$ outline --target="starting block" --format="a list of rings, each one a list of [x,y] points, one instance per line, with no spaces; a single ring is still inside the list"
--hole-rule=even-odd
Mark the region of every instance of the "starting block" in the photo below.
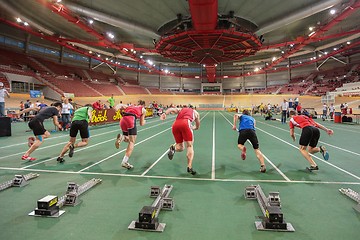
[[[29,182],[28,181],[39,176],[39,174],[33,173],[28,173],[30,174],[22,175],[15,175],[15,177],[11,180],[5,182],[1,184],[0,185],[0,191],[4,190],[11,187],[23,187],[29,184]]]
[[[37,201],[37,208],[33,211],[28,214],[30,216],[40,216],[51,217],[55,218],[61,216],[65,211],[59,209],[61,208],[57,205],[58,201],[58,197],[57,196],[49,195]]]
[[[262,219],[259,221],[255,221],[255,225],[257,230],[270,231],[275,231],[294,232],[295,230],[291,223],[284,222],[283,214],[281,210],[281,203],[280,199],[279,192],[270,192],[268,197],[266,197],[261,188],[259,184],[256,186],[250,186],[246,187],[244,195],[245,199],[252,199],[257,200],[262,211],[264,216],[258,218]]]
[[[360,194],[357,192],[349,188],[346,189],[342,188],[338,190],[340,191],[340,192],[345,195],[357,202],[357,203],[358,204],[353,207],[356,211],[360,213]]]
[[[101,179],[96,179],[94,178],[80,186],[73,182],[69,182],[68,185],[67,190],[65,195],[59,198],[57,196],[49,195],[37,201],[37,208],[33,211],[28,214],[30,216],[57,217],[61,216],[65,211],[60,210],[64,205],[69,206],[75,206],[80,203],[79,196],[102,181]]]
[[[163,232],[165,228],[166,224],[164,223],[159,223],[158,216],[161,209],[168,210],[173,210],[175,205],[173,199],[169,195],[173,188],[173,185],[165,185],[161,191],[161,188],[156,186],[152,186],[150,192],[150,197],[156,198],[151,206],[145,206],[140,210],[138,219],[136,221],[132,221],[128,227],[131,230],[148,231]]]

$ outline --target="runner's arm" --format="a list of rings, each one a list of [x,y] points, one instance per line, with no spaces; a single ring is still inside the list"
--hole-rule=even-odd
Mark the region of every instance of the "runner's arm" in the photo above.
[[[62,127],[59,123],[58,120],[58,118],[55,114],[55,116],[53,116],[53,122],[55,126],[57,126],[61,131]]]
[[[146,109],[144,108],[142,108],[142,114],[140,118],[140,126],[141,126],[145,125],[146,121],[145,119],[146,113]]]
[[[195,118],[194,122],[195,120],[195,125],[193,129],[194,130],[198,130],[200,127],[200,117],[199,113],[195,110],[194,109]]]

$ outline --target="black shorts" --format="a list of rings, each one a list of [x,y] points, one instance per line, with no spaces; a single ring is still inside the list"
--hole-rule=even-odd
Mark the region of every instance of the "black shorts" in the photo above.
[[[316,147],[319,139],[320,137],[320,132],[318,128],[311,126],[307,126],[302,129],[302,131],[299,142],[299,145],[303,146],[307,146]]]
[[[244,145],[247,140],[249,140],[251,143],[254,149],[258,149],[259,148],[259,144],[255,130],[251,129],[243,129],[245,130],[240,130],[239,133],[238,140],[238,144]]]
[[[80,135],[82,139],[89,138],[90,135],[88,127],[88,122],[85,120],[76,120],[72,122],[70,129],[70,137],[76,137],[78,132],[80,132]]]
[[[32,129],[33,132],[35,136],[43,135],[47,130],[44,128],[43,124],[44,123],[35,118],[33,118],[28,124],[29,128]]]

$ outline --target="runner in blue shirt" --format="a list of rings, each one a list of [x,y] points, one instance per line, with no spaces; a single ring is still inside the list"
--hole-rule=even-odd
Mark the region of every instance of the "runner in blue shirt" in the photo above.
[[[232,129],[237,131],[236,124],[238,119],[239,123],[239,127],[238,148],[242,151],[241,156],[241,157],[244,161],[246,158],[246,148],[244,145],[248,139],[251,143],[255,152],[256,156],[258,159],[260,163],[260,172],[265,173],[266,171],[266,167],[264,162],[264,158],[259,148],[259,144],[255,130],[255,119],[251,116],[249,114],[249,110],[245,110],[240,114],[235,114],[234,116],[234,120]]]

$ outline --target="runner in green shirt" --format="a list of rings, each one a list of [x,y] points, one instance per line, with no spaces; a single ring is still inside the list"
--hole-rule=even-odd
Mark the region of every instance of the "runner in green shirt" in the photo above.
[[[92,112],[93,108],[92,108],[91,104],[88,104],[76,110],[73,117],[72,122],[70,129],[70,138],[69,142],[65,145],[56,161],[60,162],[58,163],[62,163],[66,160],[63,159],[66,152],[70,149],[69,153],[69,157],[72,157],[74,153],[74,148],[87,146],[90,135],[88,127],[88,123],[90,120],[92,116]],[[81,140],[81,141],[75,144],[76,138],[78,132],[80,132]]]

